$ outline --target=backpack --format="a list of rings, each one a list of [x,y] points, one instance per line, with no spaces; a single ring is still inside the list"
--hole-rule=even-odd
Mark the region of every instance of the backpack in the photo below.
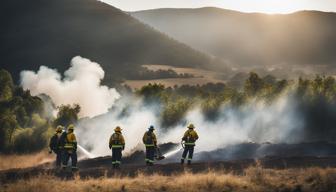
[[[146,134],[145,143],[146,144],[153,144],[153,138],[152,133],[148,131]]]
[[[112,141],[114,145],[120,145],[121,144],[120,139],[120,138],[119,134],[115,133],[113,133],[112,136]]]
[[[191,133],[192,133],[192,131],[188,131],[187,134],[186,138],[185,139],[186,142],[195,142],[195,139]]]
[[[58,148],[58,138],[56,134],[51,137],[49,146],[52,151],[56,151]]]
[[[67,134],[66,132],[63,132],[58,141],[58,146],[61,146],[59,147],[64,148],[65,144],[66,144],[66,140]]]

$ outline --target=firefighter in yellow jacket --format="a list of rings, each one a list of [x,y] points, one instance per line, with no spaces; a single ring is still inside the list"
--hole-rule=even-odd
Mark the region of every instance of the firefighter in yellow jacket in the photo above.
[[[196,140],[199,138],[197,132],[193,129],[195,129],[195,126],[193,124],[189,124],[188,126],[188,130],[185,132],[183,137],[182,140],[183,141],[185,146],[184,149],[181,160],[181,164],[184,164],[184,161],[188,153],[188,159],[187,157],[188,163],[189,166],[190,164],[193,156],[195,144]]]
[[[157,142],[156,135],[154,133],[154,126],[151,125],[148,129],[147,133],[146,131],[143,137],[143,143],[145,144],[146,150],[146,156],[145,161],[147,166],[152,166],[154,163],[155,150],[157,147]]]
[[[112,149],[112,164],[113,168],[119,168],[121,163],[122,155],[122,150],[126,149],[125,148],[125,141],[123,136],[121,132],[123,130],[118,126],[113,130],[116,132],[112,134],[109,141],[109,148]]]
[[[74,133],[74,125],[72,124],[71,123],[68,127],[67,133],[65,135],[64,154],[65,152],[64,157],[63,167],[65,168],[67,165],[70,158],[71,158],[72,166],[72,170],[77,170],[77,144],[76,137]]]

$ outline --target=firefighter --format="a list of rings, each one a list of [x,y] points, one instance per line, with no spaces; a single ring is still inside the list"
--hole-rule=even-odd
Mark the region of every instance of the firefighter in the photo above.
[[[145,144],[146,150],[146,159],[145,157],[146,165],[148,166],[152,166],[154,163],[155,150],[157,147],[157,142],[156,135],[154,133],[154,126],[151,125],[148,129],[147,133],[146,131],[143,137],[143,143]]]
[[[71,158],[72,166],[72,170],[77,170],[77,144],[76,137],[74,133],[74,125],[72,124],[71,123],[68,127],[67,133],[65,135],[64,155],[63,168],[66,168],[67,165],[70,158]]]
[[[121,132],[123,130],[118,126],[114,129],[115,133],[112,134],[109,140],[109,148],[112,149],[112,164],[113,168],[119,168],[121,163],[122,155],[122,150],[126,149],[125,148],[125,141],[123,136]]]
[[[183,141],[185,146],[182,156],[181,160],[181,164],[184,164],[184,161],[188,153],[188,159],[187,157],[188,163],[189,166],[190,164],[193,156],[195,144],[196,140],[199,138],[197,132],[193,129],[195,129],[195,126],[193,124],[189,124],[188,126],[188,130],[185,132],[183,137],[182,140]]]
[[[56,130],[55,134],[51,137],[49,144],[49,153],[51,154],[53,151],[56,155],[56,166],[57,168],[61,167],[63,152],[63,147],[60,141],[61,139],[62,132],[63,130],[63,126],[59,125],[58,125],[56,129]]]

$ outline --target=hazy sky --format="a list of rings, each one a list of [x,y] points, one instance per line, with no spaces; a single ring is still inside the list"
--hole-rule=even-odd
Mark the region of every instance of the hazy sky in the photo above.
[[[190,8],[205,7],[209,6],[235,10],[246,12],[252,12],[275,13],[288,13],[300,10],[314,10],[329,11],[336,12],[336,0],[101,0],[125,11],[130,11],[151,9],[158,8]]]

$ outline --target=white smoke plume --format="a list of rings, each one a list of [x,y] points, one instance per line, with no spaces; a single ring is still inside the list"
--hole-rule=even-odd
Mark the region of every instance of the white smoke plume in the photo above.
[[[100,65],[85,58],[76,55],[71,61],[71,66],[64,74],[63,78],[57,71],[57,70],[42,66],[40,68],[36,73],[32,71],[25,71],[21,72],[21,84],[24,89],[29,89],[32,95],[38,95],[43,93],[49,95],[57,106],[64,104],[79,104],[81,107],[80,117],[91,117],[109,112],[108,110],[120,96],[118,92],[113,88],[109,88],[106,86],[101,85],[101,81],[104,77],[104,72]]]
[[[246,106],[240,109],[234,109],[226,105],[222,106],[220,117],[217,121],[207,121],[199,107],[192,110],[184,117],[185,122],[189,122],[195,125],[200,138],[197,142],[196,152],[214,150],[228,145],[246,142],[255,142],[259,143],[266,142],[278,143],[289,142],[296,142],[300,141],[300,130],[303,125],[296,113],[295,106],[289,96],[284,96],[271,105],[265,105],[262,101],[256,102],[252,102]],[[117,109],[97,118],[85,120],[80,122],[78,132],[80,142],[89,147],[90,151],[96,155],[109,155],[108,142],[109,137],[113,132],[113,128],[118,125],[122,127],[126,142],[126,152],[130,152],[130,150],[142,146],[142,137],[144,133],[151,124],[155,125],[159,143],[165,143],[170,142],[179,143],[186,129],[186,124],[176,126],[175,128],[170,128],[168,132],[159,127],[160,121],[158,114],[159,107],[147,106],[142,102],[133,98],[123,98],[124,102],[118,102],[116,107]],[[121,115],[125,108],[127,109],[125,114]],[[130,108],[124,107],[128,105],[132,107]]]
[[[228,106],[222,106],[219,119],[215,121],[207,121],[199,108],[189,112],[185,117],[186,121],[194,124],[198,133],[200,138],[196,145],[199,151],[209,151],[224,147],[228,145],[249,142],[264,143],[262,142],[282,143],[284,142],[291,143],[300,141],[300,133],[303,123],[297,115],[293,102],[290,97],[284,96],[270,105],[266,105],[263,101],[253,102],[240,109],[234,109]],[[180,142],[183,132],[187,128],[184,126],[178,126],[164,135],[162,139],[163,141]]]
[[[186,124],[181,124],[168,130],[164,130],[159,127],[160,123],[160,105],[153,105],[149,106],[143,102],[138,98],[124,95],[121,97],[115,89],[100,85],[101,80],[104,76],[104,72],[98,64],[84,58],[77,56],[72,59],[71,66],[64,74],[64,78],[55,70],[42,66],[37,73],[30,71],[25,71],[21,73],[22,85],[24,89],[29,89],[33,95],[43,94],[48,94],[57,105],[78,103],[82,108],[81,117],[94,117],[81,119],[77,125],[76,132],[79,144],[83,146],[95,156],[99,156],[110,155],[111,152],[108,147],[108,140],[113,131],[116,126],[121,126],[126,142],[126,152],[130,152],[132,149],[143,147],[142,141],[142,137],[144,133],[150,125],[155,125],[159,143],[173,142],[179,143],[186,129]],[[184,122],[193,123],[195,126],[200,138],[196,145],[196,152],[213,150],[224,147],[228,145],[246,142],[255,142],[259,143],[266,142],[280,143],[285,142],[300,142],[300,137],[303,125],[302,119],[298,115],[294,101],[290,95],[286,94],[270,104],[266,104],[262,101],[253,101],[243,107],[237,108],[233,108],[228,105],[221,106],[220,114],[217,120],[213,121],[207,120],[199,107],[194,107],[184,118]]]
[[[126,97],[119,101],[115,109],[108,113],[92,119],[86,119],[79,122],[77,131],[79,144],[80,143],[89,149],[90,152],[97,156],[109,155],[111,151],[109,150],[108,145],[108,141],[116,126],[121,126],[123,135],[126,141],[126,152],[130,152],[131,150],[140,147],[142,143],[142,137],[144,133],[150,125],[156,125],[160,122],[158,118],[153,107],[144,105],[140,100],[133,98]],[[159,127],[157,131],[160,131]]]

